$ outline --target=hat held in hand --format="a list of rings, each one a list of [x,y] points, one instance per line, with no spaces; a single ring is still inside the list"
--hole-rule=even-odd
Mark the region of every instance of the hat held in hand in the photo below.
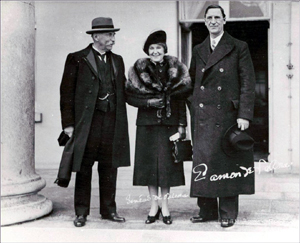
[[[237,124],[233,124],[235,125],[230,126],[225,133],[222,139],[222,148],[223,150],[228,156],[235,157],[241,152],[249,151],[253,150],[254,140],[247,132],[247,130],[242,131],[239,129]]]

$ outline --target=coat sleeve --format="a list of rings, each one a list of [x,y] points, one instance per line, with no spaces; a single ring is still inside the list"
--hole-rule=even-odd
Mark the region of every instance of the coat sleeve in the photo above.
[[[70,54],[67,57],[64,69],[62,80],[60,87],[60,103],[61,119],[62,127],[63,129],[69,126],[74,126],[75,122],[75,103],[74,105],[75,100],[75,96],[76,84],[78,69],[78,63],[75,59],[74,55]]]
[[[251,121],[253,120],[254,104],[255,94],[255,75],[252,61],[248,46],[246,43],[242,43],[244,44],[242,48],[241,49],[239,60],[239,69],[240,91],[240,101],[239,105],[238,118],[243,118],[248,120]]]
[[[192,57],[190,65],[189,72],[192,84],[192,91],[194,88],[195,84],[196,68],[196,58],[195,51],[196,53],[195,47],[193,50]],[[192,95],[194,94],[191,94],[187,99],[187,104],[190,110],[192,99]]]
[[[186,109],[186,102],[182,100],[180,100],[178,101],[179,117],[179,125],[181,126],[185,126],[186,128],[187,124]]]
[[[144,98],[146,99],[143,99],[139,98],[129,95],[128,94],[126,99],[128,104],[135,107],[142,108],[147,108],[147,103],[148,99]]]

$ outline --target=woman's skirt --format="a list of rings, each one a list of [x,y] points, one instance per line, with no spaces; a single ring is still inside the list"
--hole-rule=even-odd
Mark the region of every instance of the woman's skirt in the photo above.
[[[169,137],[178,132],[178,126],[163,126],[152,125],[148,126],[137,126],[136,139],[135,162],[134,166],[133,185],[147,186],[171,187],[176,186],[185,185],[185,180],[183,168],[183,163],[174,163],[174,159],[172,156],[172,142],[170,142]]]

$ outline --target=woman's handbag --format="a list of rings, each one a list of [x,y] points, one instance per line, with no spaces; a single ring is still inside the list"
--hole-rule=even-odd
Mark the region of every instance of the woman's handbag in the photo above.
[[[192,157],[193,153],[192,147],[191,140],[175,140],[177,141],[173,141],[172,154],[175,163],[179,163],[185,161],[192,161]]]

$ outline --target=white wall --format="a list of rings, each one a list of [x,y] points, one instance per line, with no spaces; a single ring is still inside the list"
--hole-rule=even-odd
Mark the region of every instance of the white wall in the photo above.
[[[269,95],[270,113],[270,156],[269,160],[275,164],[277,168],[275,172],[279,173],[284,172],[299,172],[299,2],[290,3],[281,1],[283,2],[274,2],[271,22],[270,41],[271,46],[270,50],[271,52],[270,67],[271,75]],[[290,71],[287,67],[290,59],[294,68]],[[287,75],[293,75],[292,79],[288,79]],[[289,164],[290,167],[286,168]]]
[[[164,29],[167,33],[167,41],[169,53],[171,55],[177,56],[177,42],[178,37],[177,30],[177,10],[175,1],[161,2],[132,1],[128,2],[83,2],[60,2],[56,1],[52,2],[36,2],[36,105],[36,112],[43,113],[43,122],[35,125],[35,158],[36,168],[58,168],[63,147],[58,147],[57,138],[61,130],[59,103],[59,88],[63,71],[65,60],[68,53],[80,50],[86,47],[91,41],[91,37],[84,32],[90,29],[92,19],[96,17],[112,17],[115,27],[122,29],[116,35],[116,44],[113,49],[114,52],[123,56],[125,62],[126,74],[129,67],[134,63],[136,59],[147,56],[142,50],[145,39],[152,30],[158,28]],[[131,157],[134,158],[136,109],[128,106],[129,127],[131,147]]]

